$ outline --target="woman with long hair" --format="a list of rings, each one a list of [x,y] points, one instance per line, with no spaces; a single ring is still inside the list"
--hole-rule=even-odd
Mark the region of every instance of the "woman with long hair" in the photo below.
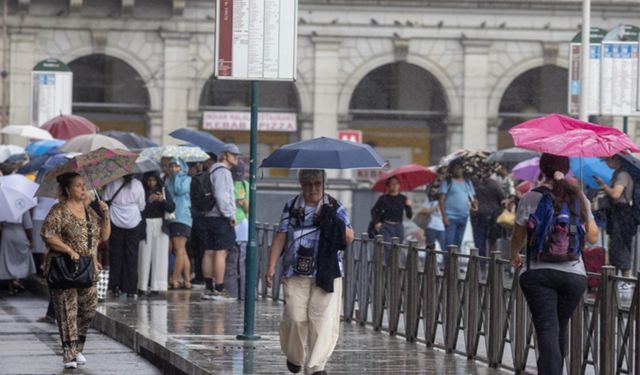
[[[82,256],[92,256],[96,274],[102,268],[97,259],[97,248],[99,243],[108,239],[111,232],[109,216],[109,206],[104,202],[99,200],[98,207],[102,214],[102,218],[92,209],[88,208],[87,191],[83,177],[75,172],[67,172],[57,177],[60,190],[60,201],[52,207],[43,224],[41,231],[42,239],[50,250],[45,261],[45,275],[48,271],[53,256],[65,256],[77,261]],[[95,281],[91,287],[85,288],[49,289],[54,306],[63,348],[63,362],[65,368],[75,368],[79,365],[86,364],[86,359],[82,353],[88,329],[95,314],[97,302]]]
[[[549,255],[542,256],[528,246],[526,269],[519,277],[520,285],[527,301],[536,331],[539,354],[537,364],[539,373],[547,375],[561,375],[563,371],[563,363],[567,350],[567,331],[568,321],[587,288],[587,277],[583,261],[579,253],[553,259]],[[593,243],[597,240],[598,229],[590,209],[590,205],[583,193],[565,179],[565,174],[570,170],[569,158],[545,153],[540,158],[540,168],[544,178],[541,186],[525,194],[519,202],[516,215],[516,221],[511,244],[511,264],[518,269],[523,263],[520,252],[527,244],[543,241],[547,238],[533,238],[537,226],[533,226],[536,212],[544,194],[550,194],[553,199],[552,206],[555,218],[563,207],[569,207],[569,220],[584,227],[569,229],[573,233],[584,233],[583,239],[574,237],[572,241],[581,240],[578,244],[580,251],[584,244],[584,240]],[[543,253],[547,250],[543,246]]]

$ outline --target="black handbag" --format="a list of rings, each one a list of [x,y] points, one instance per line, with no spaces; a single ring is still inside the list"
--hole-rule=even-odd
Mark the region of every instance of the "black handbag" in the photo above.
[[[47,276],[47,283],[51,289],[87,288],[92,286],[95,276],[95,271],[92,256],[82,256],[76,261],[72,260],[68,255],[60,255],[52,257]],[[92,246],[92,228],[86,208],[85,213],[87,222],[88,244],[90,250]]]

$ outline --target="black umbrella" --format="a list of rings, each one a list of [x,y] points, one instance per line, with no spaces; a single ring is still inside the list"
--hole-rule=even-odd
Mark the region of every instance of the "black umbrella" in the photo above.
[[[129,132],[115,131],[111,130],[98,133],[118,140],[130,149],[141,149],[151,147],[157,147],[158,145],[150,139],[142,136],[135,133]]]

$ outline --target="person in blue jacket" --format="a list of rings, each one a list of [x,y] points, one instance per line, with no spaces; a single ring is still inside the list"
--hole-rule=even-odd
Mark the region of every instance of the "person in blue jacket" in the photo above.
[[[169,285],[169,289],[176,289],[180,288],[180,274],[183,278],[183,289],[190,289],[191,285],[190,281],[191,267],[188,255],[186,249],[186,242],[190,236],[192,223],[190,191],[191,178],[188,174],[188,167],[184,161],[176,158],[172,158],[169,163],[170,176],[166,187],[173,198],[176,207],[174,212],[175,217],[170,225],[170,238],[175,258],[175,262]]]

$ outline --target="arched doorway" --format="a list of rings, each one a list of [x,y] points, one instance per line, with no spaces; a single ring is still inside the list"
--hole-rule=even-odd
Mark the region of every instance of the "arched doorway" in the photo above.
[[[352,95],[349,108],[350,128],[363,130],[363,141],[372,145],[394,166],[410,163],[428,165],[436,163],[446,152],[446,126],[447,106],[443,88],[439,81],[429,72],[418,66],[404,62],[396,62],[379,67],[367,74],[357,85]]]
[[[264,81],[259,83],[259,113],[272,116],[269,120],[260,125],[271,124],[266,129],[262,128],[259,133],[258,142],[259,142],[258,151],[260,158],[265,157],[273,150],[285,144],[299,140],[300,128],[298,116],[300,109],[298,92],[293,82]],[[239,128],[232,130],[220,123],[215,124],[206,119],[213,114],[217,116],[226,116],[241,112],[247,116],[250,111],[251,97],[251,83],[246,81],[218,80],[211,77],[205,85],[200,97],[200,109],[203,113],[203,130],[210,131],[221,140],[238,144],[248,154],[248,147],[250,140],[250,133]],[[282,122],[275,117],[282,115]]]
[[[498,135],[498,149],[513,147],[513,141],[507,130],[514,126],[529,119],[552,113],[558,113],[565,114],[567,111],[568,73],[567,69],[552,65],[546,65],[526,71],[518,76],[507,88],[501,100],[499,110],[500,123]]]
[[[102,54],[94,54],[79,58],[68,64],[73,73],[73,113],[86,117],[99,126],[101,131],[114,130],[133,132],[143,135],[147,135],[148,124],[149,96],[145,83],[140,75],[127,63],[117,58]]]

